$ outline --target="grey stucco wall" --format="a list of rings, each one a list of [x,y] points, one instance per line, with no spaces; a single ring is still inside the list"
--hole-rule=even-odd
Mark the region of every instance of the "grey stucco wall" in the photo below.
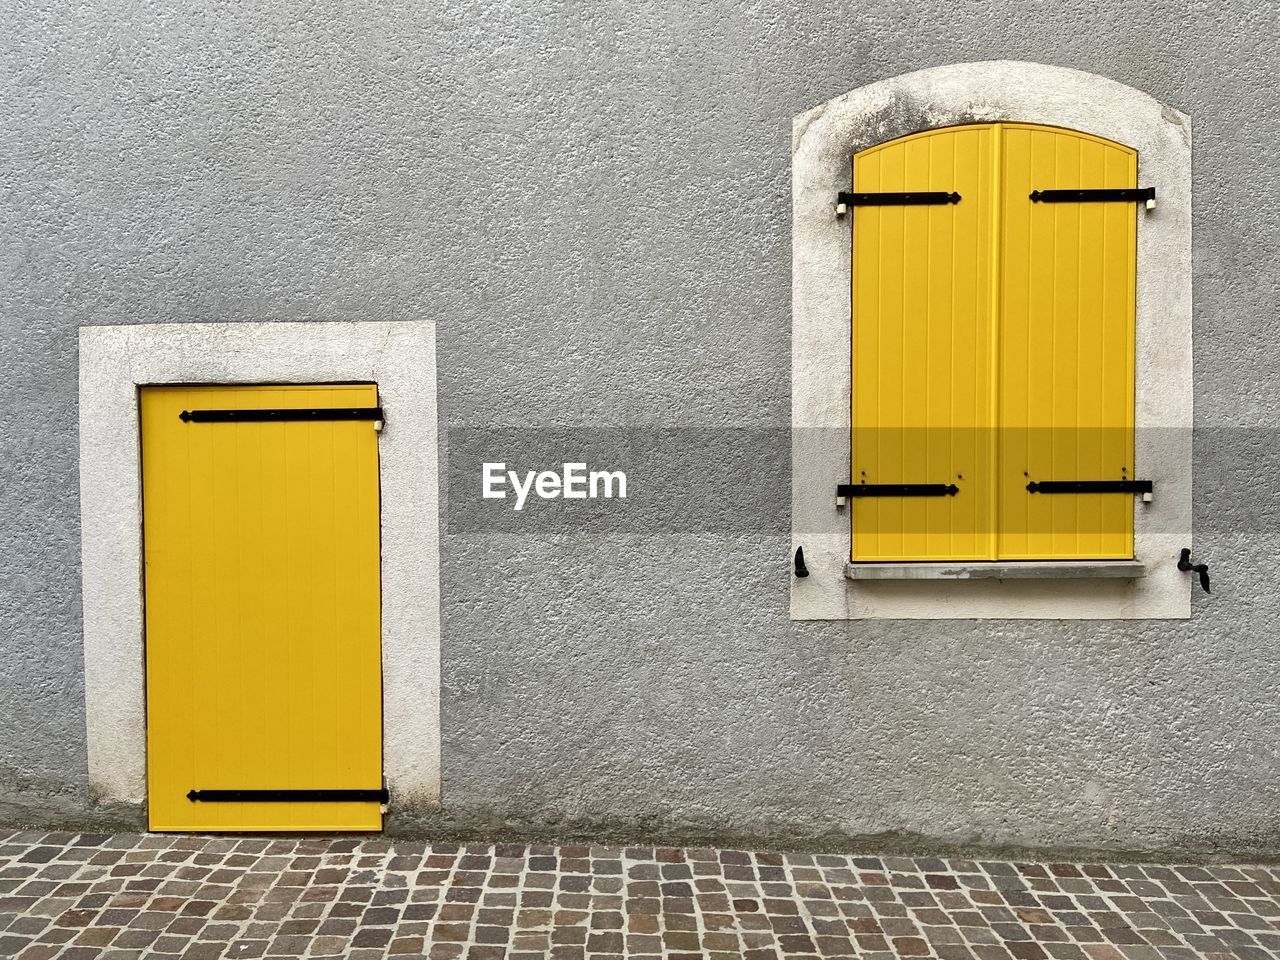
[[[761,448],[761,474],[787,503],[790,117],[870,80],[936,64],[998,57],[1056,63],[1110,76],[1185,110],[1195,120],[1196,376],[1198,552],[1213,563],[1215,595],[1197,598],[1190,623],[950,622],[793,623],[787,618],[787,518],[763,509],[744,524],[497,532],[442,522],[444,812],[424,829],[519,833],[753,837],[772,842],[878,843],[872,834],[977,844],[1280,852],[1280,675],[1276,639],[1276,496],[1257,479],[1280,475],[1270,424],[1278,411],[1277,224],[1280,122],[1271,108],[1278,12],[1246,3],[872,3],[551,5],[477,2],[450,4],[31,4],[10,6],[0,49],[0,319],[0,624],[0,818],[76,822],[98,816],[86,792],[78,555],[76,328],[83,324],[208,320],[436,318],[441,427],[755,427],[785,453]]]

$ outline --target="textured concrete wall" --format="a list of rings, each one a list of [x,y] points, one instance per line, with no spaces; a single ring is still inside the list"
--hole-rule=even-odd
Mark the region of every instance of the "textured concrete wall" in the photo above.
[[[444,812],[434,828],[840,837],[893,832],[962,842],[1280,849],[1280,713],[1275,562],[1278,499],[1264,478],[1280,475],[1269,427],[1277,411],[1277,117],[1271,108],[1277,11],[1259,4],[1113,3],[748,3],[179,4],[31,3],[10,8],[0,46],[0,324],[0,643],[0,814],[48,819],[86,817],[76,479],[76,326],[86,324],[203,320],[437,318],[441,427],[686,425],[759,428],[760,457],[751,481],[779,492],[780,516],[757,506],[752,523],[707,524],[724,506],[700,487],[669,527],[495,531],[445,515],[442,547]],[[1217,583],[1186,623],[940,622],[790,623],[787,612],[790,117],[868,81],[935,64],[996,57],[1050,62],[1108,75],[1185,111],[1195,118],[1196,418],[1196,538]]]

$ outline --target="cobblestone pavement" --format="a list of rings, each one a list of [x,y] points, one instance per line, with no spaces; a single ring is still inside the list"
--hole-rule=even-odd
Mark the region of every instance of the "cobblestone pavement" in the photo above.
[[[86,835],[0,832],[0,956],[9,957],[380,957],[388,954],[437,958],[604,958],[938,957],[947,960],[1158,960],[1162,958],[1280,957],[1280,868],[1249,866],[1174,866],[976,861],[949,859],[793,854],[704,849],[451,845],[354,838],[262,838],[144,835]]]

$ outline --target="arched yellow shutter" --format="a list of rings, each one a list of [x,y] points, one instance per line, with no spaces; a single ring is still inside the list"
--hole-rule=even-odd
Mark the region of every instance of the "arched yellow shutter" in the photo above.
[[[1043,203],[1030,199],[1035,190],[1135,188],[1137,157],[1129,148],[1072,131],[1021,124],[984,124],[940,129],[896,140],[854,155],[854,193],[939,191],[960,194],[959,202],[936,205],[870,205],[854,207],[852,245],[852,483],[869,494],[852,498],[852,558],[857,561],[1125,558],[1133,556],[1131,493],[1043,494],[1027,490],[1034,481],[1133,480],[1134,327],[1137,207],[1134,201]],[[946,495],[919,495],[919,485],[956,486]]]
[[[937,130],[897,140],[855,155],[852,188],[859,192],[937,191],[960,194],[959,203],[932,206],[858,206],[853,213],[853,328],[852,481],[856,484],[957,485],[956,495],[854,497],[852,503],[854,560],[914,560],[988,557],[992,549],[992,384],[993,130],[988,125]]]
[[[1115,143],[1061,129],[1007,124],[1001,134],[1002,173],[999,402],[1000,439],[999,556],[1004,559],[1108,559],[1133,557],[1132,494],[1038,494],[1027,491],[1029,482],[1134,479],[1134,341],[1137,206],[1132,202],[1042,203],[1029,199],[1035,190],[1136,188],[1137,153]]]

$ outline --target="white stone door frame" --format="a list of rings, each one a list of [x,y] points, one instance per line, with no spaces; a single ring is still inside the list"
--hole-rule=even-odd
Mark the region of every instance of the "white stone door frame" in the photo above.
[[[1191,129],[1190,118],[1144,93],[1107,78],[1056,66],[1010,61],[962,63],[914,72],[861,87],[797,116],[793,121],[792,314],[792,552],[802,547],[810,576],[791,580],[791,619],[936,618],[1189,618],[1190,580],[1175,566],[1180,547],[1192,547],[1192,386]],[[1135,557],[1147,567],[1141,579],[1087,579],[1080,568],[1051,580],[849,580],[844,574],[851,547],[849,508],[835,509],[835,485],[850,482],[851,350],[851,234],[849,218],[834,216],[836,192],[849,189],[853,153],[912,133],[959,124],[1001,122],[1043,123],[1096,135],[1138,150],[1139,185],[1156,187],[1158,207],[1138,215],[1136,342],[1135,464],[1138,477],[1156,481],[1154,501],[1135,504]]]
[[[87,742],[90,790],[96,801],[142,807],[146,796],[146,758],[143,557],[138,388],[143,385],[376,382],[387,421],[380,435],[383,765],[394,812],[422,812],[438,806],[440,798],[438,457],[434,323],[416,322],[195,323],[85,327],[80,330],[79,403],[83,613]]]

